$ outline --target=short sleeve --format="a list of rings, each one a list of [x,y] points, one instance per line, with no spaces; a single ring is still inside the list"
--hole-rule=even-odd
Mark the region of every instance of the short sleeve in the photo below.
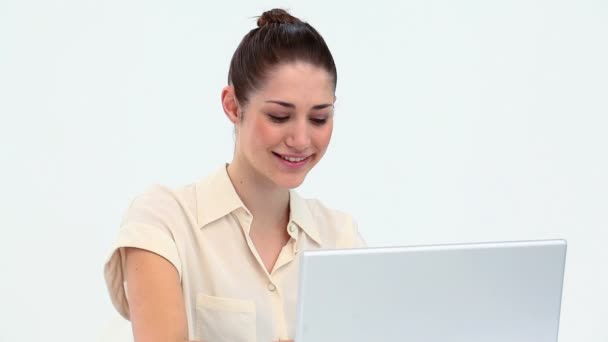
[[[169,261],[177,270],[181,280],[181,264],[173,232],[173,217],[170,209],[176,205],[169,191],[157,185],[134,200],[125,214],[118,233],[118,237],[111,250],[104,266],[104,275],[106,283],[113,305],[122,316],[129,320],[129,308],[125,285],[126,276],[125,261],[125,247],[132,247],[147,250],[159,255]]]

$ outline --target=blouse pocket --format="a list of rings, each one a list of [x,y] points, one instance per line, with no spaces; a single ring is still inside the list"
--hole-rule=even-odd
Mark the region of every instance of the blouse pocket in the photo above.
[[[199,339],[206,342],[256,342],[256,313],[254,301],[229,298],[216,297],[203,294],[197,296],[196,308],[197,314],[197,331]]]

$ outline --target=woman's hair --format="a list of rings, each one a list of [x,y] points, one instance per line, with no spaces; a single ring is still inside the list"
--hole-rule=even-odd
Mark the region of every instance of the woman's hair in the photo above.
[[[326,70],[332,78],[334,90],[337,82],[337,74],[335,64],[329,49],[321,35],[310,25],[293,16],[281,9],[273,9],[263,13],[257,20],[257,27],[245,35],[233,55],[230,65],[228,77],[228,83],[234,87],[236,97],[240,104],[247,105],[251,91],[259,89],[269,73],[274,68],[281,64],[292,62],[306,62]]]

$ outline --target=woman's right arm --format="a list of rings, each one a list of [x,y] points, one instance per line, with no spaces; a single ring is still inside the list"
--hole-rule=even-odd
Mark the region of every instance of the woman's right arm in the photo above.
[[[188,341],[188,329],[183,296],[178,273],[174,266],[166,259],[152,252],[136,248],[126,248],[126,271],[127,295],[129,303],[129,313],[135,342],[183,342]]]

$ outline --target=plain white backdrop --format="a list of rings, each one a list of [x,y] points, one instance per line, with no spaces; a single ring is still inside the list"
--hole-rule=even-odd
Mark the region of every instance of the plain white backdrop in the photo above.
[[[569,242],[559,342],[608,342],[608,233],[608,2],[602,0],[534,1],[429,0],[345,2],[307,1],[236,1],[0,0],[0,221],[2,232],[0,255],[0,341],[130,341],[130,326],[116,314],[106,293],[101,269],[130,199],[153,183],[177,186],[196,181],[232,158],[232,128],[220,108],[220,89],[225,85],[230,57],[244,34],[256,25],[253,17],[272,7],[283,7],[315,26],[325,37],[339,67],[334,139],[324,160],[309,176],[299,192],[354,214],[367,241],[372,246],[563,238]]]

